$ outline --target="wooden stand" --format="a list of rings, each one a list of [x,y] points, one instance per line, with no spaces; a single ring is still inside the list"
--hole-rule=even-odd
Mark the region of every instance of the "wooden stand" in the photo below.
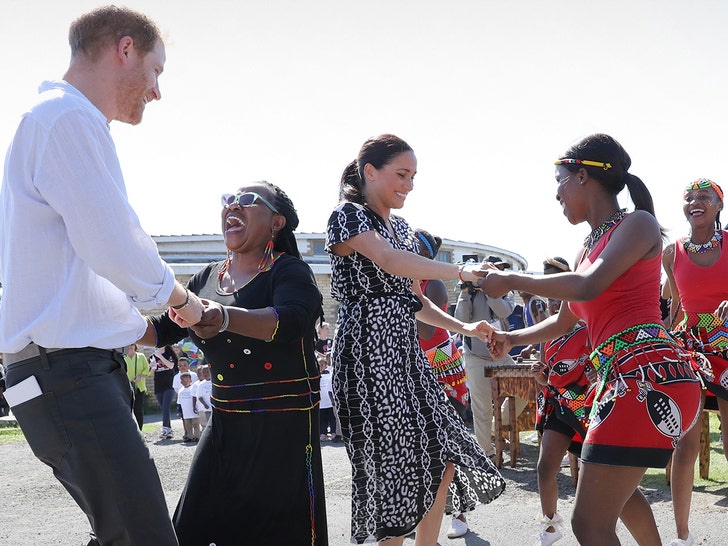
[[[531,362],[527,363],[515,363],[511,365],[501,365],[485,368],[485,376],[492,380],[492,393],[494,406],[495,426],[494,430],[496,455],[495,463],[498,468],[502,468],[503,460],[503,451],[505,447],[503,437],[504,433],[509,433],[510,451],[510,466],[515,468],[520,452],[519,434],[520,430],[534,429],[535,423],[536,404],[539,388],[531,373]],[[515,414],[515,398],[527,399],[528,403],[518,420]],[[510,399],[509,410],[509,425],[503,425],[501,406],[506,399]]]

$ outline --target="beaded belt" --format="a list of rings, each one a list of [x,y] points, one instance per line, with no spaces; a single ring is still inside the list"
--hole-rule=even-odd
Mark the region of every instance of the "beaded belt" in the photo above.
[[[677,342],[673,339],[662,325],[654,323],[647,323],[633,326],[609,337],[609,338],[594,349],[590,356],[592,364],[598,373],[605,365],[608,370],[619,353],[629,348],[647,343],[666,343],[678,346]]]
[[[703,342],[705,342],[716,347],[723,347],[728,346],[728,319],[722,323],[714,313],[699,313],[685,312],[685,316],[677,328],[681,330],[689,331],[694,328],[704,331],[704,335],[700,336]]]

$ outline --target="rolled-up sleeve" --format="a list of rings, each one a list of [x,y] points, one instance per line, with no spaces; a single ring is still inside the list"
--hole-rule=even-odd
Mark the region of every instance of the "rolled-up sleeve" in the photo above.
[[[128,201],[120,167],[108,128],[86,111],[72,111],[57,119],[52,128],[46,146],[39,159],[33,182],[38,191],[58,216],[57,221],[63,225],[74,251],[96,274],[105,278],[126,294],[133,305],[141,309],[149,309],[166,305],[174,287],[174,273],[170,266],[161,260],[155,242],[142,228],[138,218]],[[88,153],[89,148],[97,153]]]

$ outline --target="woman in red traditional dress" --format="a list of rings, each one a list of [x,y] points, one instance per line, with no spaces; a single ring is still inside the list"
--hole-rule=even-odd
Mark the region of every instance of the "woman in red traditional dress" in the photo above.
[[[690,225],[689,235],[666,247],[663,256],[663,266],[667,274],[672,296],[670,317],[677,326],[676,336],[685,342],[686,348],[698,351],[706,357],[700,361],[705,365],[698,371],[703,372],[704,383],[708,392],[707,403],[719,409],[722,423],[728,423],[728,286],[728,252],[723,252],[728,232],[721,229],[720,212],[723,207],[723,191],[714,181],[699,178],[684,189],[683,211]],[[694,477],[694,468],[700,445],[700,427],[694,427],[678,444],[672,459],[671,488],[677,535],[671,546],[691,546],[694,542],[688,523]],[[723,434],[724,455],[728,453],[728,434]]]
[[[620,543],[615,530],[620,517],[640,545],[661,545],[661,541],[650,505],[637,487],[648,467],[665,467],[680,437],[694,424],[700,410],[700,386],[690,357],[662,326],[659,304],[662,232],[655,217],[651,196],[643,182],[628,171],[632,160],[620,144],[608,135],[596,134],[584,138],[566,151],[556,163],[557,199],[571,224],[588,222],[592,229],[577,259],[575,272],[538,277],[519,273],[489,272],[482,287],[493,298],[514,289],[568,301],[557,315],[524,330],[493,334],[493,350],[501,355],[512,346],[555,339],[571,330],[580,318],[585,320],[594,351],[590,357],[599,377],[582,452],[582,462],[571,526],[580,544],[607,546]],[[617,196],[626,186],[637,210],[629,215],[619,207]]]

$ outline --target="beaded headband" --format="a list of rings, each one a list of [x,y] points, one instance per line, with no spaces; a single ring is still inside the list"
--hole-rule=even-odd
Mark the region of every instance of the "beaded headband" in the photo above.
[[[572,159],[560,159],[554,163],[555,165],[568,164],[586,165],[587,166],[602,167],[605,171],[613,167],[610,163],[600,162],[588,160]]]
[[[415,234],[420,241],[424,244],[429,252],[430,258],[434,259],[435,255],[434,248],[433,250],[432,246],[424,234],[418,231]]]
[[[723,199],[723,192],[719,185],[711,180],[703,178],[701,178],[692,182],[685,187],[685,192],[693,190],[712,188],[717,194],[722,203]]]

